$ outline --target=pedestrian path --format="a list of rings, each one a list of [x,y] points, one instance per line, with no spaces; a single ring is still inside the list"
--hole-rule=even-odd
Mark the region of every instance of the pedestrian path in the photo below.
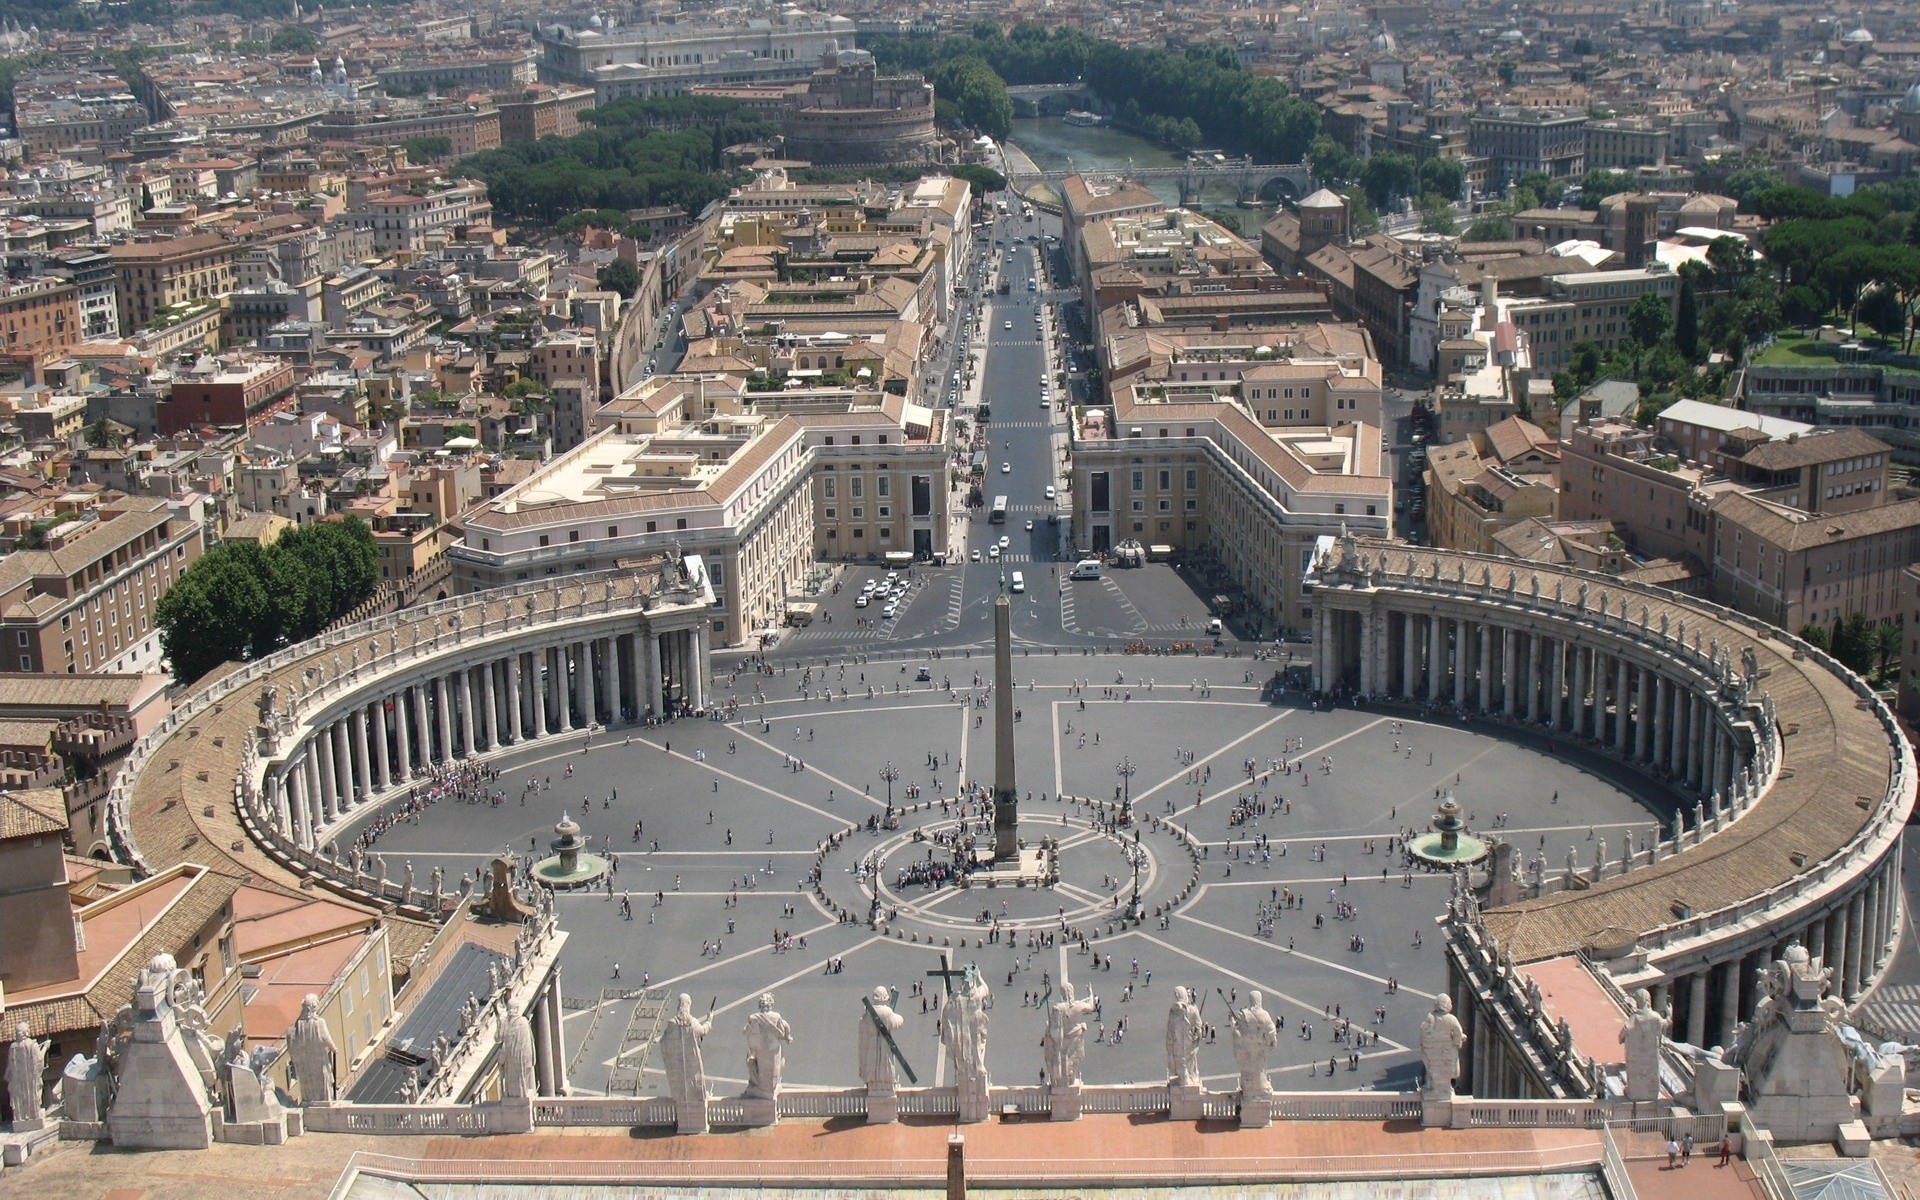
[[[1920,1043],[1920,985],[1902,984],[1878,986],[1855,1010],[1856,1017],[1871,1034],[1890,1036],[1907,1044]]]

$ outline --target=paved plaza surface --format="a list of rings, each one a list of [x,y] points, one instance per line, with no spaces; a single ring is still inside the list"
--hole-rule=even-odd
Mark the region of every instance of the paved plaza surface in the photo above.
[[[1589,863],[1601,839],[1615,860],[1629,830],[1638,841],[1672,805],[1632,774],[1516,731],[1423,720],[1409,710],[1309,710],[1297,694],[1262,699],[1276,663],[1244,658],[1015,653],[1016,747],[1024,838],[1059,840],[1062,878],[1057,888],[927,888],[899,883],[899,870],[933,850],[912,834],[950,832],[962,816],[937,800],[992,769],[992,705],[983,706],[990,656],[959,651],[934,659],[867,659],[738,675],[717,694],[741,702],[736,721],[697,720],[569,737],[500,757],[502,804],[441,803],[383,833],[375,846],[395,878],[408,860],[420,879],[438,865],[450,884],[502,850],[543,855],[563,810],[619,862],[612,890],[560,896],[568,1049],[578,1091],[657,1094],[664,1080],[649,1049],[657,1007],[682,990],[716,1015],[705,1063],[721,1095],[743,1086],[743,1020],[766,990],[795,1029],[786,1079],[797,1086],[853,1087],[852,1054],[861,995],[879,983],[900,989],[903,1052],[922,1083],[949,1082],[936,1034],[940,959],[976,964],[994,990],[989,1066],[996,1084],[1037,1084],[1044,1005],[1067,980],[1102,1000],[1084,1075],[1093,1084],[1164,1080],[1163,1024],[1174,984],[1194,986],[1220,1039],[1202,1050],[1210,1084],[1232,1086],[1226,1005],[1257,987],[1285,1026],[1273,1073],[1280,1090],[1412,1087],[1418,1022],[1445,978],[1435,919],[1448,897],[1445,877],[1403,870],[1386,842],[1404,827],[1425,829],[1439,789],[1453,789],[1478,830],[1496,822],[1524,853]],[[1141,839],[1091,828],[1095,807],[1059,796],[1114,801],[1124,761]],[[877,860],[890,936],[866,925],[872,892],[856,868]],[[1335,1007],[1371,1038],[1355,1069],[1328,1013]],[[1121,919],[1138,853],[1145,920],[1134,928]],[[1302,898],[1261,936],[1258,911],[1286,889]],[[804,881],[819,860],[825,896],[858,919],[837,918]],[[889,761],[901,827],[866,829],[885,814]],[[1267,814],[1236,824],[1235,802],[1258,794]],[[985,916],[1000,919],[1008,937],[984,946]],[[841,846],[816,859],[822,841],[856,826]],[[1029,946],[1063,921],[1074,936]],[[1269,774],[1279,757],[1305,761],[1290,774]],[[1152,912],[1192,888],[1163,924]],[[1161,827],[1163,819],[1190,831],[1195,847]],[[1269,838],[1267,855],[1248,853],[1255,834]],[[1355,913],[1337,920],[1336,897]]]

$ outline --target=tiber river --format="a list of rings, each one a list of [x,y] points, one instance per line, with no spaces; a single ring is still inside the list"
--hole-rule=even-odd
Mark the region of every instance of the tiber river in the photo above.
[[[1129,167],[1179,167],[1185,157],[1138,136],[1106,126],[1072,126],[1056,117],[1016,118],[1008,141],[1022,150],[1044,170],[1083,170],[1124,171]],[[1260,227],[1272,214],[1273,206],[1245,210],[1233,206],[1234,190],[1228,186],[1209,194],[1203,212],[1245,236],[1257,239]],[[1180,202],[1178,180],[1156,179],[1148,184],[1171,208]]]

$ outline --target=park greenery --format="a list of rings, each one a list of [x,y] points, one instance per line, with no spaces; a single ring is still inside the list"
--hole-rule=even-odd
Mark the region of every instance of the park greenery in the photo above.
[[[1004,31],[993,22],[978,22],[968,33],[944,37],[922,34],[874,37],[868,44],[883,69],[924,71],[935,86],[937,100],[950,100],[963,118],[970,108],[992,120],[1002,109],[973,93],[968,101],[942,91],[941,63],[977,62],[1006,86],[1082,83],[1097,96],[1119,123],[1165,141],[1204,143],[1229,151],[1249,153],[1266,162],[1299,162],[1319,128],[1318,107],[1292,94],[1283,81],[1245,70],[1231,47],[1188,47],[1184,51],[1122,45],[1067,28],[1050,30],[1025,22]],[[986,86],[985,74],[971,67],[961,78],[979,88]],[[969,119],[965,122],[999,137],[992,128]]]
[[[549,224],[584,210],[621,210],[672,205],[690,214],[725,196],[734,178],[722,170],[721,153],[728,145],[763,139],[774,131],[770,122],[733,101],[699,97],[674,97],[658,100],[622,99],[582,115],[595,127],[573,137],[514,143],[463,159],[461,171],[486,183],[494,208],[512,218]]]
[[[1830,653],[1844,665],[1863,676],[1878,676],[1884,683],[1894,662],[1901,654],[1903,637],[1901,627],[1890,621],[1872,622],[1863,613],[1854,612],[1836,619],[1831,627],[1815,624],[1803,625],[1798,635],[1811,644]]]
[[[269,546],[247,541],[228,542],[212,549],[183,573],[156,605],[155,616],[165,654],[179,683],[188,685],[227,661],[255,659],[318,633],[366,599],[379,582],[378,556],[370,529],[357,518],[316,522],[288,530]]]
[[[402,145],[411,164],[422,164],[450,156],[453,150],[452,139],[445,135],[420,135],[403,140]]]

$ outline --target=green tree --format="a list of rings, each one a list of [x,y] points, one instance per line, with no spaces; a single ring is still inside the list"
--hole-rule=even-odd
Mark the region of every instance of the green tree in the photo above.
[[[86,438],[89,447],[96,449],[118,448],[121,440],[117,430],[106,418],[101,418],[88,427]]]
[[[597,286],[601,289],[616,292],[625,300],[630,300],[641,284],[641,274],[634,264],[624,259],[616,258],[601,267],[596,276]]]
[[[451,156],[453,149],[453,144],[450,137],[442,135],[421,135],[406,139],[401,143],[411,163],[424,163]]]
[[[1008,184],[1006,177],[993,169],[977,164],[959,164],[951,169],[953,176],[968,182],[975,197],[1005,190]]]
[[[1511,218],[1504,213],[1490,212],[1476,219],[1463,234],[1463,240],[1469,242],[1492,242],[1513,240],[1513,226]]]
[[[1359,183],[1376,211],[1390,209],[1398,199],[1411,195],[1418,181],[1417,165],[1411,156],[1392,152],[1383,152],[1370,157],[1360,172]]]
[[[1423,194],[1434,193],[1450,201],[1462,198],[1466,179],[1465,167],[1457,160],[1435,157],[1420,163],[1418,170],[1418,191]]]
[[[1698,306],[1691,277],[1683,276],[1677,301],[1673,329],[1674,345],[1689,362],[1697,360],[1699,343]]]
[[[1457,231],[1457,223],[1452,203],[1444,196],[1435,192],[1429,192],[1422,195],[1416,203],[1421,217],[1421,232],[1443,235],[1454,235]]]
[[[268,43],[269,50],[274,53],[287,54],[307,54],[316,51],[320,45],[319,39],[307,29],[296,26],[288,26],[275,31]]]
[[[1794,327],[1806,328],[1818,324],[1830,307],[1824,295],[1811,285],[1796,285],[1785,289],[1781,294],[1780,312],[1783,318]]]
[[[1831,651],[1831,640],[1828,631],[1825,627],[1818,624],[1809,623],[1802,626],[1797,635],[1804,641],[1823,651]]]
[[[1591,211],[1598,211],[1602,202],[1606,197],[1623,192],[1637,191],[1637,182],[1633,174],[1599,169],[1586,171],[1581,182],[1581,207]]]
[[[1897,337],[1904,331],[1907,320],[1907,311],[1894,288],[1882,284],[1864,291],[1858,306],[1857,318],[1881,336],[1892,338]]]
[[[1873,653],[1877,663],[1877,673],[1883,680],[1887,677],[1894,662],[1900,658],[1903,650],[1903,629],[1892,621],[1880,621],[1873,626],[1871,638]]]
[[[1558,207],[1563,199],[1566,190],[1564,182],[1553,178],[1542,172],[1529,172],[1521,175],[1514,182],[1516,188],[1523,188],[1538,197],[1539,206]]]
[[[1780,185],[1782,179],[1779,173],[1764,159],[1750,161],[1731,171],[1722,187],[1725,194],[1741,203],[1743,208],[1751,198],[1761,192]]]
[[[1668,302],[1656,294],[1649,292],[1642,295],[1631,308],[1628,315],[1628,328],[1634,339],[1644,347],[1651,347],[1663,340],[1674,325],[1674,314]]]
[[[1323,135],[1313,139],[1307,150],[1306,159],[1313,175],[1324,187],[1337,188],[1356,182],[1362,167],[1360,160],[1332,138]]]
[[[1876,649],[1872,623],[1861,612],[1853,612],[1836,620],[1832,641],[1832,654],[1844,665],[1863,676],[1871,670]]]

